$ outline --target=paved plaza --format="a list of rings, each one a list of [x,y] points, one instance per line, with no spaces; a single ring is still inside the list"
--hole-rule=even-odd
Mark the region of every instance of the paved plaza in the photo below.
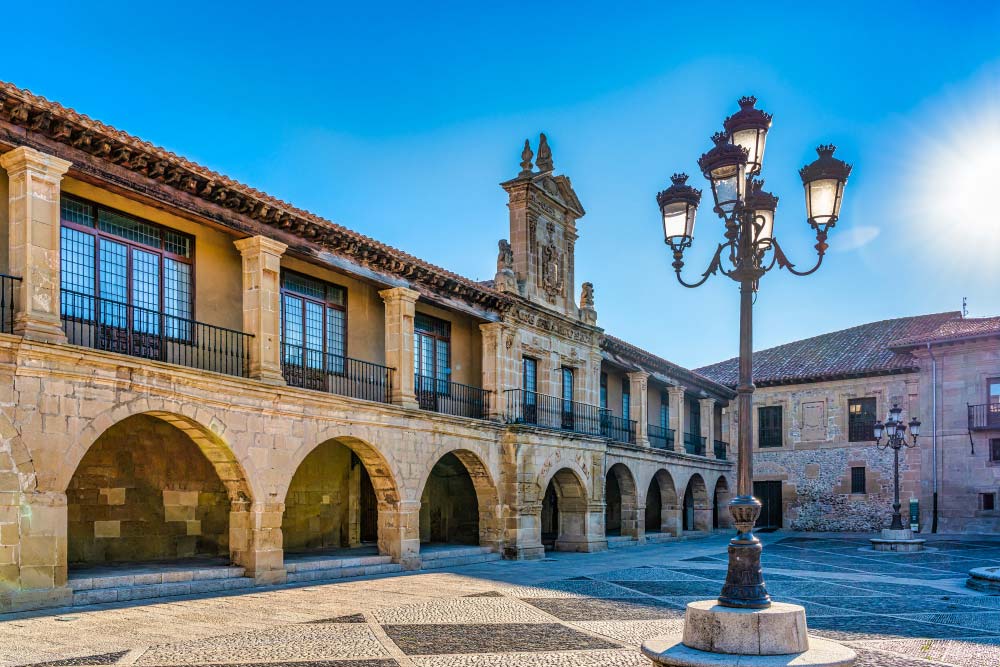
[[[725,535],[611,551],[599,554],[557,554],[535,563],[503,561],[447,570],[254,591],[218,597],[174,598],[152,602],[98,606],[4,616],[0,622],[0,662],[4,665],[244,665],[248,664],[338,667],[620,666],[649,664],[637,650],[643,640],[680,629],[686,602],[716,596],[725,572]],[[972,567],[1000,564],[1000,541],[974,537],[930,539],[927,553],[875,555],[861,536],[777,534],[763,536],[767,546],[764,559],[769,590],[775,599],[805,605],[812,633],[845,642],[857,649],[860,666],[954,665],[984,667],[1000,664],[1000,599],[964,588],[965,573]]]

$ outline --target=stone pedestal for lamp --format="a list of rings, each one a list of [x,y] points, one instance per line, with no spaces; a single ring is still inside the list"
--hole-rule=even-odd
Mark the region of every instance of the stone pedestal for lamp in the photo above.
[[[881,536],[877,538],[871,538],[872,549],[876,551],[891,552],[911,552],[922,551],[925,539],[914,538],[912,530],[908,528],[900,530],[894,530],[890,528],[884,528],[881,532]]]

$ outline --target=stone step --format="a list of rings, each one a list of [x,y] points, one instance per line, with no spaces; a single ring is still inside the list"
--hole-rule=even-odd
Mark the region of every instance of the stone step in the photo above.
[[[373,564],[318,569],[298,570],[294,572],[287,570],[287,583],[296,583],[338,579],[400,572],[404,570],[401,565],[389,562],[386,556],[386,562]]]
[[[285,560],[285,568],[288,574],[322,570],[331,570],[347,568],[363,568],[391,563],[391,556],[372,555],[342,558],[338,557],[320,558],[309,557],[301,560],[291,557]]]
[[[633,546],[637,546],[638,542],[635,538],[628,536],[607,536],[608,549],[613,549]]]
[[[108,585],[109,581],[122,580],[125,576],[96,578],[89,581],[98,583],[96,587],[84,588],[75,588],[73,584],[82,582],[86,584],[85,580],[70,580],[69,584],[73,590],[73,606],[86,605],[166,597],[212,593],[241,589],[253,588],[254,581],[243,576],[243,568],[219,568],[227,570],[239,570],[239,575],[216,577],[189,578],[185,580],[148,584],[136,583],[121,585]],[[164,575],[176,575],[181,573],[165,571]],[[150,575],[135,575],[142,579]]]
[[[460,546],[444,548],[436,548],[422,549],[420,554],[423,561],[442,559],[449,559],[457,557],[478,556],[478,555],[496,553],[491,547],[471,546]]]
[[[242,578],[245,574],[244,568],[237,566],[220,566],[204,568],[166,568],[162,570],[144,569],[130,571],[124,568],[120,573],[96,574],[92,575],[82,574],[75,576],[71,575],[66,585],[75,592],[96,589],[113,589],[140,586],[186,583],[199,581]]]
[[[657,533],[646,533],[646,543],[659,543],[677,540],[679,538],[668,533],[661,532]]]
[[[421,569],[434,569],[454,567],[496,561],[501,559],[501,555],[488,547],[469,547],[427,552],[421,554]]]

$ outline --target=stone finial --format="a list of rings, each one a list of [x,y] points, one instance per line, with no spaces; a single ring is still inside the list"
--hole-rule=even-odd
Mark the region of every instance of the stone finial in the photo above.
[[[541,173],[553,171],[553,164],[551,151],[548,145],[546,135],[541,132],[539,141],[537,165]]]
[[[526,176],[531,174],[533,165],[532,164],[533,153],[531,149],[529,140],[525,138],[524,147],[521,154],[522,160],[520,164],[521,168],[520,176]]]
[[[517,292],[517,287],[516,278],[513,269],[514,260],[511,246],[507,239],[501,239],[498,243],[498,247],[497,270],[494,281],[494,285],[497,290],[505,292]]]
[[[594,287],[592,283],[585,281],[582,285],[580,300],[580,319],[586,323],[593,325],[597,323],[597,315],[595,307],[594,294]]]

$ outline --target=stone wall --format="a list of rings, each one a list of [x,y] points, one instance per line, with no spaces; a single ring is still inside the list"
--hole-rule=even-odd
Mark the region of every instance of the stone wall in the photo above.
[[[286,496],[282,527],[285,551],[329,547],[347,547],[351,541],[350,523],[351,517],[351,452],[347,447],[335,442],[327,442],[314,449],[299,466],[292,479]]]

